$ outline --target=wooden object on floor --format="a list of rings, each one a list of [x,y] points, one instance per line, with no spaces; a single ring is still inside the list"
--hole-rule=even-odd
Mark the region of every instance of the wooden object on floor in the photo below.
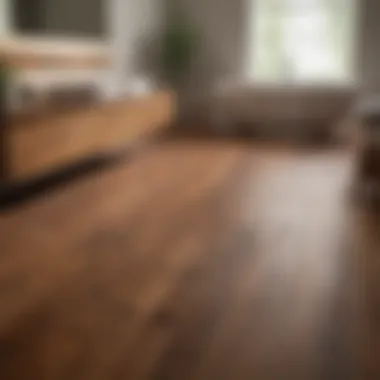
[[[91,156],[105,154],[122,148],[140,139],[146,138],[154,133],[158,133],[169,125],[173,112],[173,102],[171,94],[166,92],[160,92],[136,99],[121,100],[110,103],[97,105],[86,109],[49,117],[36,121],[17,123],[9,127],[6,136],[7,155],[5,159],[9,169],[7,181],[21,180],[40,175],[67,165],[71,165],[77,161]]]
[[[359,122],[360,132],[358,136],[357,144],[359,155],[358,172],[359,188],[365,190],[364,194],[373,200],[377,199],[378,197],[380,186],[380,114],[379,99],[374,96],[364,97],[358,104],[356,108],[357,118]]]
[[[380,186],[380,110],[377,109],[362,115],[362,129],[363,137],[361,143],[360,163],[359,168],[361,180],[366,184],[374,185],[379,188]]]
[[[139,155],[131,162],[122,163],[102,175],[85,179],[54,194],[47,194],[43,200],[3,216],[0,220],[0,284],[0,363],[2,378],[24,380],[92,380],[96,379],[131,380],[253,380],[280,379],[307,380],[355,378],[356,357],[351,356],[349,336],[354,332],[347,300],[357,279],[350,270],[353,231],[347,229],[345,193],[351,180],[352,161],[350,153],[339,151],[296,150],[223,141],[184,141],[161,142]],[[379,372],[373,368],[373,380]]]
[[[367,144],[364,148],[361,154],[360,165],[360,176],[363,181],[370,184],[378,186],[380,185],[380,146],[374,146],[374,144]]]
[[[8,64],[16,69],[22,70],[27,69],[32,69],[36,70],[43,69],[73,69],[77,70],[100,69],[109,68],[111,65],[111,61],[108,57],[100,55],[78,56],[76,54],[70,55],[66,55],[43,53],[40,54],[31,52],[30,53],[12,52],[2,56]]]
[[[227,128],[229,123],[231,132],[235,130],[234,123],[245,126],[245,134],[260,136],[272,139],[303,140],[320,143],[329,142],[335,133],[336,125],[350,113],[355,96],[354,88],[345,87],[309,85],[299,86],[254,86],[247,84],[245,85],[236,85],[226,89],[219,95],[212,108],[214,113],[217,117],[215,129],[219,130],[218,123],[222,129],[224,123]]]
[[[110,49],[107,43],[98,43],[83,39],[55,38],[12,37],[10,38],[0,38],[0,55],[3,61],[6,61],[8,65],[17,70],[30,70],[51,69],[78,70],[103,69],[111,67],[112,63]]]

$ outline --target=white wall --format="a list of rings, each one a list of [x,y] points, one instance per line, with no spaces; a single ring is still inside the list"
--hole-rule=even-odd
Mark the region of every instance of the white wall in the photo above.
[[[141,49],[146,40],[151,38],[156,35],[162,24],[164,13],[163,2],[160,0],[109,0],[109,16],[110,40],[114,62],[114,68],[113,77],[110,86],[111,91],[120,92],[124,94],[129,92],[136,76],[143,74],[139,65]]]
[[[11,16],[9,11],[10,5],[10,0],[0,0],[0,37],[6,36],[9,32],[9,30],[11,26]]]

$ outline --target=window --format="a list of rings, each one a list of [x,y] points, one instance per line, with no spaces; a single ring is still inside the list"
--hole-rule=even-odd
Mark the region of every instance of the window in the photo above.
[[[354,63],[353,54],[356,0],[250,0],[255,4],[252,8],[253,27],[251,33],[252,46],[249,67],[250,76],[256,81],[272,83],[303,82],[343,82],[351,80],[354,72]]]

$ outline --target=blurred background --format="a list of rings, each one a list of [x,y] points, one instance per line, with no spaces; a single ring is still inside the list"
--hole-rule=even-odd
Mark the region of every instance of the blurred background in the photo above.
[[[5,380],[102,379],[156,380],[380,379],[379,353],[379,284],[380,104],[380,0],[0,0],[0,377]]]

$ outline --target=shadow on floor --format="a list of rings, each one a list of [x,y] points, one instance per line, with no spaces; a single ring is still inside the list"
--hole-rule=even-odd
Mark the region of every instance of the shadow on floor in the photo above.
[[[55,190],[86,176],[94,175],[100,171],[104,170],[117,160],[117,156],[101,156],[91,158],[44,175],[27,180],[8,184],[0,186],[0,212],[13,209]]]

